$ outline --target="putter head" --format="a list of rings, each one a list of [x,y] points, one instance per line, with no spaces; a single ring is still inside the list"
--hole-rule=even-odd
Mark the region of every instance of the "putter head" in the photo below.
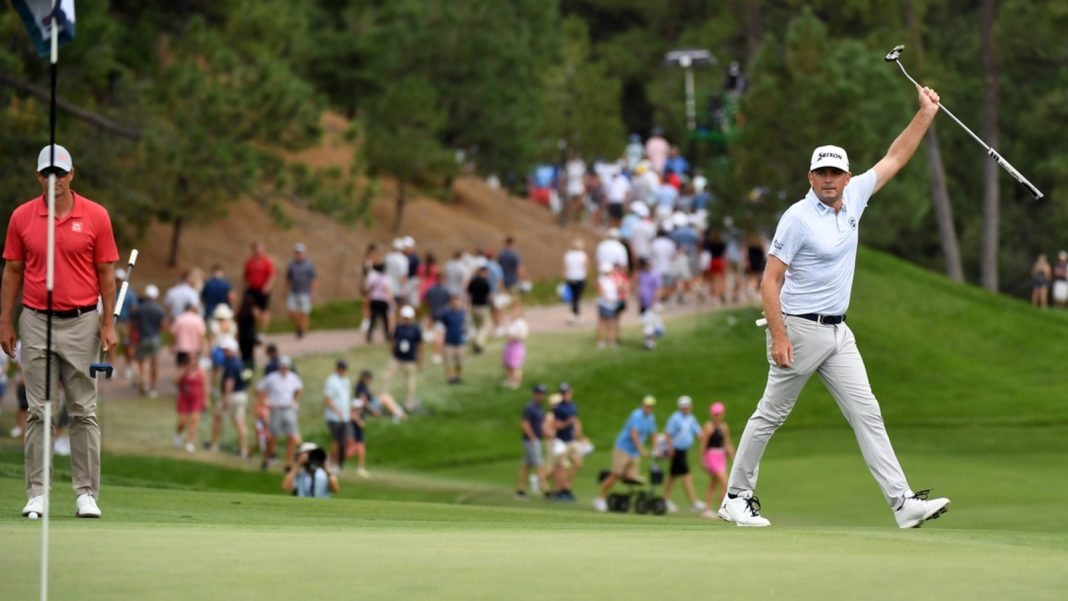
[[[96,378],[96,373],[104,373],[106,379],[111,379],[113,372],[113,366],[109,363],[91,363],[89,367],[89,374],[91,378]]]
[[[905,47],[904,45],[897,45],[885,56],[884,60],[887,62],[892,62],[897,61],[899,57],[903,51]]]

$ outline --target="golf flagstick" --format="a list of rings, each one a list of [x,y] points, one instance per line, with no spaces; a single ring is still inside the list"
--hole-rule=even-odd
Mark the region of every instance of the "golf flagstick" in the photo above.
[[[114,310],[113,315],[117,320],[122,310],[128,290],[129,284],[129,279],[135,266],[138,256],[138,249],[132,249],[130,255],[126,271],[126,275],[123,279],[117,298]],[[90,377],[96,379],[97,373],[104,372],[105,378],[110,379],[113,373],[113,365],[109,362],[105,362],[106,351],[103,347],[103,341],[101,341],[100,356],[99,362],[90,364],[89,371]]]
[[[1043,193],[1039,190],[994,149],[987,144],[962,122],[943,104],[939,102],[940,110],[954,121],[978,143],[985,149],[990,157],[1011,176],[1028,190],[1031,195],[1037,200],[1043,198]],[[905,47],[904,45],[897,45],[883,58],[887,62],[895,62],[907,79],[920,88],[924,87],[911,77],[900,62],[899,58]]]

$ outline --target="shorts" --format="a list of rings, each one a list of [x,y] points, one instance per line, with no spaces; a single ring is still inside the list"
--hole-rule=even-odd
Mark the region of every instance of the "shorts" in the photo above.
[[[712,258],[709,264],[708,273],[712,275],[721,275],[726,273],[726,260],[722,256]]]
[[[327,420],[326,424],[331,435],[331,439],[339,443],[340,448],[344,448],[345,442],[349,439],[350,423],[343,421],[331,421]]]
[[[609,320],[616,318],[618,314],[618,303],[613,307],[607,307],[599,302],[597,305],[598,315],[600,319]]]
[[[299,436],[296,410],[291,408],[270,408],[269,427],[272,437],[276,438]]]
[[[217,368],[221,368],[225,361],[225,353],[221,347],[216,346],[212,349],[211,356],[211,361],[212,367]]]
[[[613,449],[612,460],[611,473],[622,478],[630,480],[641,480],[639,473],[640,456],[633,456],[617,448]]]
[[[726,453],[725,449],[719,448],[711,448],[706,450],[704,458],[705,467],[711,474],[726,474]]]
[[[356,443],[364,443],[364,429],[360,425],[353,421],[349,421],[349,425],[352,438]]]
[[[690,469],[688,464],[687,449],[674,449],[674,453],[672,457],[669,472],[670,476],[684,476],[690,474]]]
[[[624,214],[623,205],[622,203],[607,203],[607,210],[608,216],[612,219],[617,220],[621,220]]]
[[[566,469],[581,467],[582,462],[582,453],[578,441],[565,442],[559,439],[555,439],[553,443],[552,452],[552,464],[554,468],[559,467]]]
[[[161,338],[158,336],[152,336],[154,337],[142,338],[138,341],[136,349],[136,356],[140,361],[151,357],[155,357],[159,352],[161,348]]]
[[[1062,280],[1054,280],[1052,287],[1052,298],[1054,302],[1063,303],[1068,301],[1068,281]]]
[[[289,293],[287,300],[287,307],[290,312],[293,312],[305,314],[310,314],[312,306],[311,296],[310,293]]]
[[[246,391],[237,391],[230,394],[229,402],[224,404],[222,397],[216,404],[215,409],[216,414],[227,416],[244,421],[247,407],[248,395]]]
[[[446,344],[444,348],[444,363],[445,367],[450,369],[454,368],[458,369],[463,366],[464,354],[464,345],[454,345]]]
[[[524,466],[529,467],[541,467],[543,463],[542,449],[540,440],[523,440],[523,458]]]
[[[131,343],[131,324],[129,320],[125,320],[121,321],[116,321],[115,326],[117,336],[120,343],[123,347],[130,347]]]
[[[252,299],[253,306],[261,310],[265,310],[269,307],[270,301],[270,292],[249,288],[246,293]]]

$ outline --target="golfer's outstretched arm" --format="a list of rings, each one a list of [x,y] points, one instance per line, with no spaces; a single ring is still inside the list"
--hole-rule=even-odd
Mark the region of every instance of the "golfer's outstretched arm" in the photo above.
[[[13,358],[16,341],[13,319],[13,314],[19,291],[22,286],[24,263],[20,261],[8,260],[3,268],[2,284],[0,284],[0,344],[7,355]]]
[[[874,166],[877,178],[875,191],[877,191],[904,167],[913,155],[934,118],[939,108],[939,96],[933,89],[926,88],[917,88],[920,108],[909,124],[894,141],[891,145],[885,157]]]

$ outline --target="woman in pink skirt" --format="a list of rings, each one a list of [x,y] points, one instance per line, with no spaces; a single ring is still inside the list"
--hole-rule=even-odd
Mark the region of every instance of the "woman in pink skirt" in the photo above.
[[[522,384],[522,369],[525,362],[526,351],[525,340],[529,333],[529,327],[522,315],[521,308],[518,304],[514,306],[512,319],[507,328],[506,333],[507,339],[502,352],[502,359],[505,375],[504,386],[516,391]]]
[[[711,420],[704,424],[701,440],[701,459],[705,469],[709,472],[710,478],[705,500],[709,509],[703,513],[702,517],[717,519],[716,513],[712,508],[718,506],[720,500],[727,494],[727,463],[734,457],[734,448],[732,443],[728,426],[724,420],[725,410],[724,404],[720,402],[714,402],[710,408]],[[716,488],[721,488],[717,496]]]

